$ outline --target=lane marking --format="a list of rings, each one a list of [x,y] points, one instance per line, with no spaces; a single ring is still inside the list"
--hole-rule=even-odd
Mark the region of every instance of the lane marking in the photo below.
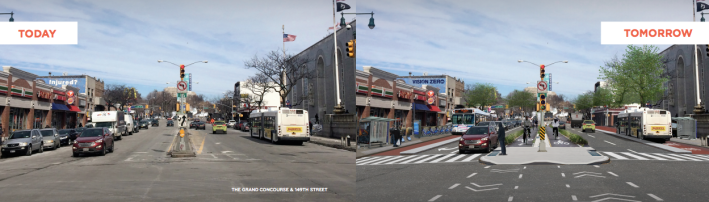
[[[662,201],[664,200],[652,194],[646,194],[658,201]]]
[[[465,162],[470,161],[477,157],[481,155],[482,154],[474,154],[467,158],[462,160],[461,162]]]
[[[520,180],[523,176],[523,174],[520,174],[519,177]]]
[[[621,156],[612,152],[602,152],[608,155],[612,156],[618,159],[628,159],[628,158]]]
[[[638,188],[640,187],[636,185],[631,182],[626,182],[627,184],[636,188]]]
[[[526,169],[526,167],[525,165],[523,169]]]
[[[391,164],[404,160],[409,159],[413,157],[417,157],[413,155],[412,156],[408,156],[404,158],[396,159],[398,160],[391,161],[387,163],[384,164]]]
[[[641,160],[649,160],[649,159],[635,155],[631,153],[627,152],[619,152],[621,153],[628,156]]]
[[[669,155],[681,158],[689,159],[693,161],[703,161],[700,159],[687,156],[682,156],[675,154],[666,154]]]
[[[491,166],[487,166],[483,168],[487,168],[486,169],[490,167]]]
[[[560,168],[560,166],[556,166],[559,168]]]
[[[626,149],[634,153],[639,153],[630,149]]]
[[[595,165],[594,166],[594,167],[599,168],[601,166]]]
[[[203,138],[203,142],[201,144],[200,148],[198,149],[198,153],[196,154],[201,154],[203,149],[204,144],[206,139],[206,138],[207,137]]]
[[[570,185],[568,184],[565,185],[567,186],[565,187],[570,188]]]
[[[396,156],[393,158],[391,158],[387,160],[388,161],[401,158],[405,157],[407,156]],[[380,164],[386,162],[386,161],[380,161],[378,162],[368,164],[371,165],[375,165]]]
[[[215,154],[210,154],[212,156],[214,156],[212,157],[216,159],[219,158],[214,155]]]
[[[221,144],[221,142],[216,142],[218,143],[214,143],[217,144]]]
[[[518,189],[518,185],[517,187],[516,185],[514,189]]]
[[[693,157],[698,159],[707,160],[709,161],[709,158],[707,156],[703,155],[699,155],[685,154],[679,154],[677,155],[686,156]]]
[[[451,189],[452,189],[460,185],[460,183],[457,183],[455,184],[448,188]]]
[[[421,156],[408,160],[405,161],[400,163],[400,164],[404,164],[412,162],[421,158],[427,157],[429,155],[421,155]]]
[[[508,198],[508,202],[514,201],[513,200],[513,196],[511,196]]]
[[[675,157],[669,156],[662,154],[658,153],[654,153],[655,155],[670,159],[682,161],[687,161],[684,159],[680,159]]]
[[[441,154],[435,154],[433,155],[428,158],[415,162],[415,164],[418,163],[422,163],[429,160],[437,157],[443,155]]]
[[[454,155],[455,154],[448,154],[442,157],[437,159],[430,162],[428,163],[436,163],[441,161]]]
[[[613,143],[608,141],[604,140],[605,142],[613,145],[617,145]]]
[[[427,201],[432,202],[434,201],[443,195],[437,195],[435,196],[429,200]]]
[[[657,160],[668,160],[666,159],[655,156],[644,153],[637,153],[637,154],[652,158],[656,159]]]
[[[396,156],[386,156],[372,161],[366,162],[365,162],[357,164],[355,165],[363,165],[371,163],[380,161],[385,160]]]
[[[573,201],[577,201],[577,197],[574,195],[572,195],[572,199]]]
[[[148,153],[146,152],[133,152],[136,153]]]
[[[478,173],[473,173],[470,175],[466,177],[469,178],[470,178],[476,175]]]
[[[458,155],[454,157],[444,162],[452,162],[460,158],[467,156],[468,155]]]
[[[618,177],[618,175],[612,172],[608,171],[608,173],[614,176]]]
[[[356,160],[356,162],[357,164],[366,162],[371,161],[382,158],[383,157],[385,156],[376,156],[374,157],[364,157]]]
[[[589,134],[587,135],[593,138],[594,138],[596,137]]]
[[[565,177],[565,174],[563,173],[561,173],[562,177]]]

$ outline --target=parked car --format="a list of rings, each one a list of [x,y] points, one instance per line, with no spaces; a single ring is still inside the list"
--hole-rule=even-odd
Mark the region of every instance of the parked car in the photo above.
[[[136,124],[133,119],[131,114],[125,114],[124,117],[126,128],[126,133],[127,135],[131,135],[135,132],[136,128],[135,126]]]
[[[229,120],[228,124],[227,122],[227,127],[234,127],[234,125],[238,122],[235,120]]]
[[[489,125],[484,126],[478,126],[470,127],[466,132],[459,140],[459,153],[464,153],[468,151],[477,150],[481,150],[485,151],[489,153],[490,152],[499,145],[496,127]]]
[[[248,122],[243,122],[241,126],[241,131],[249,131],[250,129],[250,123]]]
[[[159,120],[155,119],[151,121],[151,126],[159,126]]]
[[[58,133],[55,128],[48,128],[44,129],[41,129],[40,131],[43,137],[43,143],[42,145],[46,148],[57,149],[61,147],[61,142],[60,144],[61,139]]]
[[[147,120],[144,120],[140,121],[139,129],[140,128],[150,129],[149,128],[150,122]]]
[[[167,120],[166,126],[174,126],[174,122],[171,120]]]
[[[70,144],[76,139],[77,135],[79,132],[76,131],[76,129],[61,129],[63,130],[58,130],[59,135],[63,137],[68,137],[66,138],[60,138],[61,140],[60,139],[61,144],[68,145]]]
[[[92,128],[84,130],[78,138],[73,143],[73,156],[77,157],[83,154],[98,153],[103,156],[108,152],[113,152],[115,148],[113,136],[108,128],[102,127],[97,128]]]
[[[14,131],[2,145],[0,150],[4,156],[10,154],[15,154],[20,153],[30,157],[33,151],[43,152],[43,137],[38,129],[32,129],[30,130],[20,130]]]
[[[583,123],[582,127],[582,131],[585,132],[587,130],[592,130],[590,131],[595,132],[595,121],[591,120],[584,120]]]
[[[215,121],[213,127],[212,125],[213,133],[214,134],[216,134],[218,130],[219,131],[223,132],[225,135],[227,132],[227,127],[226,122],[222,121]]]

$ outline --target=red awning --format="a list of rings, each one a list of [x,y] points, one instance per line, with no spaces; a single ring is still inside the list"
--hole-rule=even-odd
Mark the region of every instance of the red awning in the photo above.
[[[430,110],[430,111],[435,112],[441,112],[441,110],[439,109],[440,108],[434,105],[428,105],[428,106]]]
[[[76,112],[81,112],[81,111],[77,106],[71,105],[67,105],[67,107],[71,110],[69,111]]]

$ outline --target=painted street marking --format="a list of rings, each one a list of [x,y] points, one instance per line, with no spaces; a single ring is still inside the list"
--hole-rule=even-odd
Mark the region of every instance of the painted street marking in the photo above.
[[[669,155],[682,158],[689,159],[693,161],[703,161],[700,159],[688,156],[683,156],[675,154],[666,154]]]
[[[402,162],[400,163],[403,164],[404,164],[412,162],[421,158],[427,157],[429,155],[422,155],[420,156],[419,156],[415,158]]]
[[[625,182],[631,186],[636,187],[634,188],[639,188],[639,187],[631,182]]]
[[[453,148],[439,148],[438,151],[445,150],[443,151],[448,150],[453,150],[457,148],[455,147],[451,147]]]
[[[523,176],[523,174],[520,174],[519,177],[520,180]]]
[[[487,166],[483,168],[487,168],[486,169],[490,167],[491,166]]]
[[[217,159],[218,157],[217,158],[214,154],[210,154],[213,158]]]
[[[675,157],[665,155],[657,153],[654,153],[654,155],[660,156],[666,158],[675,160],[684,161],[685,161],[684,159],[680,159]]]
[[[568,184],[565,185],[567,186],[565,187],[570,188],[570,185]]]
[[[608,173],[614,176],[618,177],[618,175],[612,172],[608,171]]]
[[[384,157],[386,156],[377,156],[375,157],[364,157],[356,160],[356,163],[362,163],[370,161],[372,161],[383,158]]]
[[[476,192],[482,191],[486,191],[498,189],[499,188],[484,189],[477,190],[469,187],[468,186],[464,186],[468,189]]]
[[[575,176],[575,178],[577,178],[585,176],[591,176],[596,177],[605,178],[605,176],[600,176],[589,174],[583,174],[581,175]]]
[[[679,155],[684,156],[688,156],[704,160],[709,161],[709,157],[708,157],[705,155],[698,155],[682,154],[676,154]]]
[[[577,197],[574,195],[572,195],[572,199],[573,201],[577,201]]]
[[[468,155],[460,155],[456,156],[444,162],[452,162],[460,158],[467,156]]]
[[[358,165],[363,165],[375,162],[380,161],[394,157],[396,156],[386,156],[372,161],[361,163],[355,164]]]
[[[584,171],[581,172],[573,173],[573,175],[583,174],[586,173],[584,174],[589,174],[602,175],[602,173],[599,173]]]
[[[451,189],[452,189],[460,185],[460,183],[457,183],[455,184],[448,188]]]
[[[652,194],[646,194],[658,201],[662,201],[664,200]]]
[[[476,175],[478,173],[473,173],[470,175],[466,177],[469,178],[470,178]]]
[[[456,153],[459,151],[454,151],[452,152],[451,153],[451,154]]]
[[[432,202],[434,201],[443,195],[437,195],[435,196],[429,200],[427,201]]]
[[[404,160],[414,157],[417,157],[415,156],[406,156],[405,158],[401,158],[390,162],[384,163],[387,164],[391,164]],[[375,164],[370,164],[373,165]]]
[[[368,164],[371,165],[375,165],[380,164],[386,162],[384,161],[380,161],[378,162]],[[393,158],[388,159],[391,160],[402,158],[407,156],[396,156]]]
[[[439,162],[454,155],[455,154],[448,154],[442,157],[437,159],[430,162],[428,163],[434,163]]]
[[[628,152],[619,152],[622,154],[635,158],[641,160],[649,160],[649,159],[635,155]]]
[[[590,196],[590,198],[593,198],[607,195],[611,195],[618,196],[627,197],[634,198],[635,196],[624,195],[616,194],[609,193],[605,193],[605,194],[596,195],[594,196]]]
[[[147,152],[133,152],[136,153],[149,153]]]
[[[473,155],[472,155],[469,157],[462,160],[461,162],[467,162],[472,160],[481,155],[482,154],[475,154]]]
[[[628,158],[621,156],[612,152],[602,152],[604,153],[611,156],[616,158],[617,159],[628,159]]]
[[[518,189],[518,185],[517,187],[516,185],[514,189]]]
[[[593,137],[591,138],[595,138],[595,136],[589,134],[588,136]]]
[[[221,152],[222,154],[229,153],[231,153],[229,152],[234,153],[231,151],[223,151]]]
[[[525,165],[523,169],[526,169],[526,167]]]
[[[634,153],[639,153],[630,149],[626,149]]]
[[[556,166],[559,168],[560,168],[560,166]]]
[[[422,163],[429,160],[439,156],[443,154],[435,154],[431,156],[430,157],[417,162],[414,163]]]
[[[513,196],[511,196],[508,198],[508,202],[514,201],[513,200]]]
[[[475,183],[471,183],[471,184],[476,186],[479,187],[484,187],[495,186],[504,185],[500,183],[500,184],[485,185],[479,185]]]
[[[657,160],[668,160],[666,159],[655,156],[644,153],[637,153],[637,154],[652,158],[656,159]]]
[[[617,145],[613,143],[608,141],[604,140],[604,142],[614,145]]]
[[[565,177],[565,174],[563,173],[561,173],[562,177]]]
[[[502,170],[496,169],[492,169],[491,172],[503,173],[512,172],[517,172],[520,170],[518,169],[512,169]]]
[[[218,143],[214,143],[217,144],[222,144],[220,142],[216,142]]]
[[[594,167],[599,168],[601,166],[595,165],[594,166]]]

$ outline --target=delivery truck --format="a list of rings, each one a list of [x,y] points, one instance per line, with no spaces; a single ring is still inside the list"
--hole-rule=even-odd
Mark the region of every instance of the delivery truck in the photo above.
[[[101,111],[97,112],[92,112],[91,116],[92,122],[95,124],[94,127],[104,127],[108,128],[111,132],[115,140],[121,140],[123,136],[127,135],[126,132],[127,131],[126,126],[125,116],[123,111]]]
[[[570,117],[570,124],[572,128],[576,127],[580,128],[582,127],[583,117],[584,119],[583,113],[571,113],[569,119]]]

